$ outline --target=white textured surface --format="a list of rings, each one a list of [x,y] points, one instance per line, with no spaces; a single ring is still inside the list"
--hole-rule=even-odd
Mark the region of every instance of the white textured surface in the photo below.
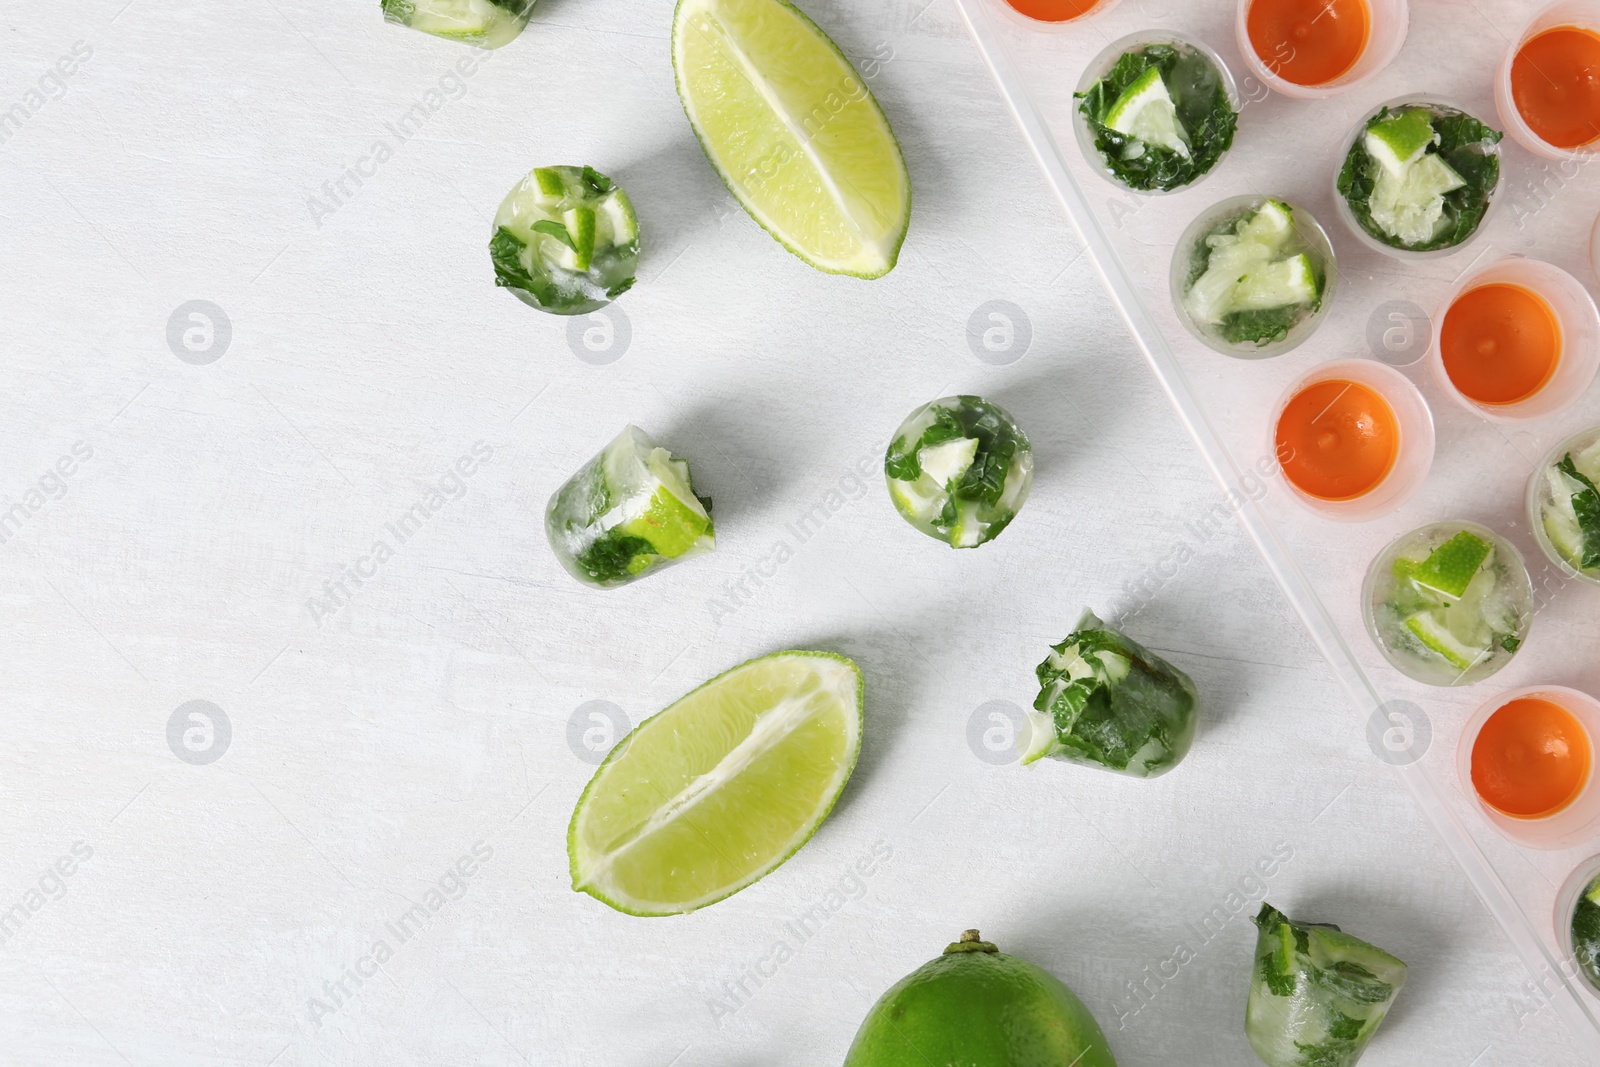
[[[1343,924],[1410,962],[1413,977],[1366,1063],[1492,1065],[1569,1063],[1572,1040],[1525,998],[1519,965],[1381,765],[1235,528],[1203,523],[1216,498],[1059,219],[949,7],[924,1],[806,5],[863,66],[904,144],[917,195],[900,267],[875,284],[822,276],[785,254],[735,207],[702,159],[671,91],[667,0],[546,0],[522,39],[494,54],[403,144],[387,127],[447,74],[464,50],[381,23],[375,4],[90,2],[67,11],[8,1],[0,9],[0,107],[10,107],[80,40],[93,53],[0,148],[0,304],[6,325],[0,499],[19,502],[80,441],[93,453],[0,547],[4,650],[0,665],[0,909],[38,902],[0,946],[0,1063],[108,1064],[810,1065],[837,1062],[875,996],[969,925],[1066,979],[1100,1017],[1123,1064],[1249,1064],[1241,1029],[1258,859],[1293,850],[1263,887],[1287,911]],[[792,862],[747,892],[684,919],[633,920],[567,888],[565,821],[592,768],[569,748],[569,720],[585,701],[610,700],[635,722],[720,669],[778,647],[827,647],[854,656],[868,676],[868,734],[859,769],[832,819]],[[1089,603],[1192,673],[1210,705],[1195,751],[1176,774],[1145,783],[1063,766],[991,766],[968,747],[968,724],[987,701],[1029,701],[1033,666]],[[606,367],[575,359],[565,329],[491,287],[486,219],[512,182],[539,163],[592,163],[629,188],[650,244],[627,312],[632,345]],[[629,420],[692,461],[698,488],[716,498],[719,551],[616,593],[580,589],[554,563],[539,526],[547,494]],[[1036,487],[1021,517],[995,545],[960,556],[907,528],[857,462],[874,466],[889,429],[923,400],[979,390],[1010,409],[1035,440]],[[968,315],[994,297],[1025,308],[1033,343],[1014,366],[982,364],[966,344]],[[215,701],[232,722],[231,746],[209,766],[181,762],[167,745],[167,719],[190,699]],[[224,308],[233,338],[217,362],[191,366],[167,347],[168,315],[195,298]],[[481,443],[493,456],[404,544],[386,530]],[[309,606],[381,539],[394,551],[336,612]],[[329,1015],[311,1004],[381,940],[393,956]],[[339,210],[314,221],[306,200],[362,160],[375,172]],[[424,931],[403,942],[387,927],[442,882],[451,890]],[[1128,985],[1160,970],[1182,941],[1197,951],[1141,1010]],[[53,895],[26,895],[77,841],[92,852]],[[1204,945],[1190,924],[1237,904],[1240,914]],[[817,502],[837,509],[803,544],[791,528]],[[1145,601],[1131,583],[1161,567],[1177,571]],[[812,936],[802,942],[787,924],[816,906]],[[470,878],[447,874],[478,846]]]

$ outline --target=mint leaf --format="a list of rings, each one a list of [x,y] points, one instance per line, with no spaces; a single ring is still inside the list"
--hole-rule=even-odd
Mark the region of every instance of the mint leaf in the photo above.
[[[1223,317],[1219,330],[1225,340],[1234,344],[1254,342],[1260,346],[1281,341],[1303,316],[1316,310],[1316,305],[1311,305],[1309,313],[1305,304],[1296,304],[1283,307],[1264,310],[1250,310],[1232,313]]]
[[[602,197],[611,192],[615,187],[615,183],[605,175],[587,165],[582,168],[581,175],[583,181],[593,194],[597,197]]]
[[[381,6],[387,21],[409,26],[415,11],[414,4],[409,0],[382,0]]]
[[[642,569],[636,561],[656,554],[655,546],[643,538],[622,534],[614,529],[591,545],[575,558],[580,569],[594,581],[604,583],[627,579]]]
[[[1581,491],[1572,495],[1571,501],[1583,538],[1583,550],[1579,568],[1585,570],[1600,567],[1600,489],[1578,469],[1569,453],[1557,464],[1558,470],[1581,486]]]
[[[540,220],[532,224],[532,230],[556,238],[576,254],[577,246],[568,230],[560,223],[549,220]]]
[[[544,307],[558,307],[564,300],[548,277],[532,274],[523,264],[522,253],[527,247],[526,243],[504,227],[498,228],[490,243],[490,253],[496,276],[496,285],[528,292]]]
[[[1572,921],[1573,941],[1578,962],[1590,983],[1596,990],[1600,990],[1600,904],[1596,904],[1591,898],[1598,883],[1591,883],[1586,894],[1579,899]]]
[[[521,254],[527,247],[523,241],[509,230],[502,227],[497,230],[490,243],[491,258],[495,268],[497,285],[528,289],[532,288],[533,280],[521,259]]]

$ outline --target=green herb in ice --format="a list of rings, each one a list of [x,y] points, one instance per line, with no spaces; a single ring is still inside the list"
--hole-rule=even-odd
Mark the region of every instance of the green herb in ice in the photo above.
[[[1585,889],[1578,901],[1572,918],[1572,933],[1577,962],[1585,978],[1596,991],[1600,991],[1600,878],[1596,878]]]
[[[1328,924],[1298,923],[1264,903],[1254,921],[1259,931],[1245,1026],[1252,1049],[1270,1067],[1350,1067],[1358,1060],[1405,982],[1407,966],[1391,955]]]
[[[1199,700],[1192,682],[1185,673],[1086,611],[1077,627],[1036,670],[1041,689],[1035,702],[1031,736],[1022,762],[1048,757],[1100,767],[1137,777],[1151,777],[1167,772],[1187,754],[1197,729]]]
[[[1123,55],[1107,75],[1078,96],[1079,106],[1093,133],[1095,145],[1113,174],[1130,188],[1146,191],[1175,189],[1191,183],[1208,172],[1232,144],[1238,119],[1219,71],[1207,56],[1185,45],[1154,44]]]
[[[714,548],[714,531],[709,500],[693,493],[688,464],[657,445],[638,428],[630,426],[553,494],[546,511],[546,533],[559,561],[576,579],[602,588],[623,585],[672,562],[708,552]]]
[[[481,48],[497,48],[516,38],[526,26],[534,0],[382,0],[381,6],[386,20],[443,38],[471,44]]]
[[[626,193],[592,167],[536,168],[506,197],[497,214],[490,249],[497,285],[507,288],[531,306],[557,314],[583,314],[601,307],[632,287],[640,248],[638,222]]]
[[[1582,536],[1582,551],[1578,566],[1584,570],[1600,568],[1600,491],[1594,482],[1577,469],[1572,456],[1568,454],[1558,463],[1558,469],[1581,488],[1570,497],[1571,506]]]
[[[1419,251],[1456,247],[1469,239],[1481,224],[1501,176],[1497,145],[1502,135],[1471,116],[1442,106],[1419,105],[1379,111],[1350,149],[1337,179],[1337,188],[1362,228],[1380,242],[1402,250]]]
[[[919,408],[902,423],[885,456],[885,473],[891,497],[903,517],[918,529],[957,548],[973,548],[997,537],[1021,509],[1031,485],[1032,459],[1030,443],[1012,417],[996,405],[974,395],[943,398]]]

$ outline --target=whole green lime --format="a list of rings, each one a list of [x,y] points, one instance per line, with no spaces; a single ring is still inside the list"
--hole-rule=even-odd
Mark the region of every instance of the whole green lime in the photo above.
[[[994,944],[982,941],[977,930],[968,930],[939,956],[898,982],[879,999],[859,1029],[844,1062],[849,1067],[1117,1067],[1105,1037],[1091,1013],[1064,983],[1032,963],[999,952]]]

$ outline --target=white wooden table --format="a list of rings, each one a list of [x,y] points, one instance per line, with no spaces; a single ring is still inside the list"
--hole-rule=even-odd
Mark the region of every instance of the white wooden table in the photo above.
[[[1207,516],[1218,500],[1044,191],[949,4],[924,0],[804,5],[861,66],[899,133],[916,187],[913,227],[896,271],[873,284],[820,275],[785,253],[738,209],[704,161],[672,92],[668,0],[543,0],[522,39],[462,69],[469,50],[382,23],[376,4],[92,0],[67,6],[0,4],[0,298],[6,341],[0,379],[0,693],[0,1063],[96,1065],[499,1064],[732,1067],[836,1064],[875,996],[969,926],[1067,980],[1099,1017],[1122,1064],[1250,1064],[1241,1024],[1258,901],[1345,926],[1411,963],[1411,981],[1364,1063],[1481,1066],[1567,1063],[1572,1040],[1528,994],[1509,948],[1386,772],[1242,537]],[[857,773],[833,817],[791,863],[740,895],[686,918],[635,920],[570,891],[564,846],[568,815],[609,735],[742,659],[783,647],[831,648],[857,658],[868,678],[868,734]],[[1208,702],[1201,738],[1179,772],[1145,783],[1055,764],[1018,768],[984,747],[1033,693],[1032,669],[1088,603],[1191,672]],[[616,593],[579,588],[554,562],[540,528],[545,499],[562,480],[631,420],[686,458],[716,507],[718,551]],[[494,289],[485,244],[493,208],[530,166],[590,163],[625,184],[649,242],[637,285],[608,323],[543,317]],[[876,471],[887,433],[921,401],[979,391],[1013,411],[1036,445],[1033,499],[999,542],[961,555],[917,534],[894,515]]]

